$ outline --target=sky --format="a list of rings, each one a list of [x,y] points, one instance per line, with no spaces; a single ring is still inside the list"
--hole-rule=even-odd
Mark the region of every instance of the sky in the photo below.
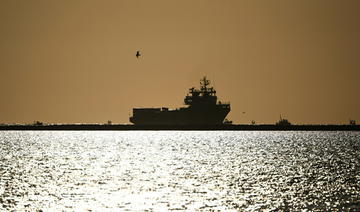
[[[0,123],[31,123],[36,120],[48,123],[104,123],[110,120],[114,123],[128,123],[134,107],[165,107],[176,108],[184,106],[183,100],[190,87],[199,87],[199,80],[206,75],[216,90],[219,100],[231,102],[231,111],[227,118],[238,124],[248,124],[253,120],[257,123],[276,123],[280,115],[295,124],[347,124],[351,118],[360,123],[360,25],[360,1],[355,0],[195,0],[54,0],[0,0]],[[138,60],[135,56],[137,49],[143,54]]]

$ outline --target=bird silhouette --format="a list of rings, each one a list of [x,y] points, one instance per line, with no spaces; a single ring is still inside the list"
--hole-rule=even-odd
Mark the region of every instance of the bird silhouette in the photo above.
[[[137,51],[136,53],[136,57],[139,58],[141,56],[140,51]]]

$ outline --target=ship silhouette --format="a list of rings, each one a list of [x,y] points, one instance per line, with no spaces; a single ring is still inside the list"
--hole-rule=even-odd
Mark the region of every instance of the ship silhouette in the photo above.
[[[210,87],[210,81],[205,77],[200,80],[200,89],[190,88],[189,91],[184,100],[186,107],[182,107],[172,110],[166,107],[158,108],[133,108],[133,115],[129,121],[136,125],[216,125],[223,124],[225,118],[230,111],[230,102],[223,103],[217,99],[216,90],[212,87]]]

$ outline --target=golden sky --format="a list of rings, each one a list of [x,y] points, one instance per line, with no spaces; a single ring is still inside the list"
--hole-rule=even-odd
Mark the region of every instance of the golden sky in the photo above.
[[[31,123],[35,120],[51,123],[103,123],[110,119],[115,123],[128,123],[133,107],[157,107],[166,106],[174,108],[183,106],[183,99],[190,87],[198,86],[200,78],[206,75],[214,85],[220,100],[231,102],[232,110],[227,117],[237,123],[249,123],[252,119],[259,123],[275,123],[281,114],[293,123],[348,123],[350,117],[360,123],[360,0],[150,0],[0,0],[0,123]],[[136,50],[141,50],[143,56],[138,60],[135,56]]]

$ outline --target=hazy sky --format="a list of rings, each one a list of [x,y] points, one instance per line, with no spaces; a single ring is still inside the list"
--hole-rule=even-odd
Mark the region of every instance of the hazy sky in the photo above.
[[[0,0],[0,123],[30,123],[36,120],[53,123],[105,122],[110,119],[115,123],[127,123],[133,107],[157,107],[166,106],[174,108],[183,106],[183,99],[190,87],[198,86],[200,78],[206,75],[213,83],[221,101],[230,101],[232,110],[227,117],[237,123],[249,123],[252,119],[259,123],[275,123],[281,114],[294,123],[348,123],[350,117],[360,123],[360,0],[354,0],[195,0],[96,0]],[[135,56],[136,50],[141,50],[143,56],[137,60]]]

